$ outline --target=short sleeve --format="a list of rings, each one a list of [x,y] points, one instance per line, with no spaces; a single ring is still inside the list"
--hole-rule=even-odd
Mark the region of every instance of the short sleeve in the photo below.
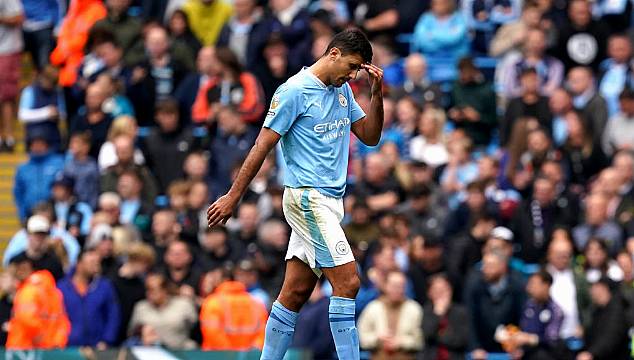
[[[272,98],[271,103],[264,122],[263,126],[272,130],[283,136],[286,134],[300,114],[301,102],[300,92],[293,87],[283,83],[276,91]]]
[[[348,87],[347,90],[349,95],[348,97],[350,100],[350,116],[352,123],[353,123],[365,117],[366,115],[365,113],[358,103],[357,103],[353,93],[350,87]]]

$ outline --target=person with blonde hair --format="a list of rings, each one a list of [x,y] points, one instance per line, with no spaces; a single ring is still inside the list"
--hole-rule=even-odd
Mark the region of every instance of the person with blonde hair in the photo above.
[[[446,114],[441,108],[431,107],[424,110],[421,114],[418,123],[418,131],[419,135],[413,138],[410,142],[410,156],[412,160],[424,162],[433,167],[436,167],[447,163],[448,159],[448,153],[445,139],[443,134],[446,120]]]
[[[108,132],[107,141],[102,146],[99,152],[98,159],[98,163],[100,171],[103,171],[109,167],[118,163],[118,159],[114,146],[113,139],[120,135],[128,135],[135,139],[136,139],[138,131],[137,121],[134,117],[127,115],[122,115],[115,118]],[[134,152],[134,161],[137,165],[141,165],[145,163],[145,159],[141,150],[137,148]]]

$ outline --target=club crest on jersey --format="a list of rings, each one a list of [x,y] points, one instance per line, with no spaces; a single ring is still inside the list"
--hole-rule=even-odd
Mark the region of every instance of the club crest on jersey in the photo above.
[[[342,107],[346,107],[347,105],[347,101],[346,97],[342,94],[340,93],[338,97],[339,102]]]
[[[270,108],[272,110],[276,109],[278,107],[280,99],[279,100],[279,95],[274,95],[272,98]]]

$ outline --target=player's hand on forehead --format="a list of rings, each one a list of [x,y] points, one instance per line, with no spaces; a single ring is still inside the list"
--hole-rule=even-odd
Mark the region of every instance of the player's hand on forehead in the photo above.
[[[365,69],[372,76],[378,78],[382,78],[383,76],[383,70],[375,65],[371,63],[365,63],[361,65],[361,68]]]

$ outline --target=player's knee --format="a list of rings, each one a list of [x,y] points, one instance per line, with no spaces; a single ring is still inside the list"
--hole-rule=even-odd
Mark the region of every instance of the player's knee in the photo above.
[[[359,290],[360,286],[360,280],[357,274],[354,274],[338,281],[337,280],[337,285],[333,284],[333,295],[336,296],[348,298],[355,298]]]
[[[279,301],[286,307],[290,310],[295,311],[299,311],[303,305],[308,299],[312,292],[313,288],[309,288],[305,286],[297,286],[291,289],[286,289],[280,293],[279,297]]]

